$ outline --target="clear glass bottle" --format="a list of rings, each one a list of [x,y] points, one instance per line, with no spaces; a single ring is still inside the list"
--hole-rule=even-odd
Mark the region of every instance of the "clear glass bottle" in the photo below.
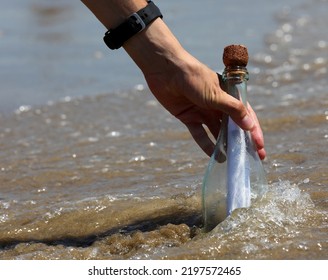
[[[249,132],[242,130],[229,116],[224,116],[222,120],[221,129],[219,134],[214,152],[210,160],[204,177],[202,193],[204,225],[205,231],[211,230],[228,216],[237,208],[248,207],[251,205],[251,201],[264,194],[267,188],[267,181],[263,166]],[[238,99],[247,105],[247,99],[246,95],[247,91],[248,72],[246,67],[233,66],[235,67],[226,67],[222,75],[223,84],[226,92]]]

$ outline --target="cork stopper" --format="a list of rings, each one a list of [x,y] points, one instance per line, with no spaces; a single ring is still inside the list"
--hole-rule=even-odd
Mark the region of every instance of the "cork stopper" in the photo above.
[[[248,60],[248,53],[247,48],[243,45],[229,45],[224,48],[223,57],[223,62],[226,67],[240,66],[245,67],[247,66]]]

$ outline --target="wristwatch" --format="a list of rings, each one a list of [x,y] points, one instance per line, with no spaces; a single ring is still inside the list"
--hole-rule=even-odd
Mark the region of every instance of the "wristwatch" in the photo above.
[[[114,29],[110,29],[106,32],[104,37],[104,41],[109,48],[113,50],[118,49],[129,39],[136,34],[142,31],[148,25],[158,17],[162,18],[163,17],[158,7],[151,1],[147,1],[148,3],[146,7],[133,14],[129,16],[127,20]]]

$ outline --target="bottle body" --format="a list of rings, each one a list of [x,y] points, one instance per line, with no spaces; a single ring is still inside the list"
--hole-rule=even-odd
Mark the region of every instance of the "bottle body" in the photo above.
[[[204,177],[202,195],[204,223],[205,230],[209,231],[231,214],[234,209],[251,206],[251,202],[263,194],[267,188],[267,183],[265,174],[262,163],[258,155],[250,133],[243,130],[228,116],[224,116],[221,124],[221,128],[214,152],[210,160]],[[242,101],[246,106],[247,102],[247,87],[248,73],[246,68],[242,67],[227,67],[222,76],[225,89],[229,94]]]

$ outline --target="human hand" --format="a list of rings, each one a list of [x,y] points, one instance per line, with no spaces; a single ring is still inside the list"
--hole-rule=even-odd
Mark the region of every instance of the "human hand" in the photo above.
[[[258,152],[260,158],[264,159],[266,154],[264,148],[263,134],[259,122],[255,113],[250,104],[246,107],[238,100],[232,97],[222,90],[220,86],[220,76],[186,53],[185,56],[188,67],[182,66],[174,71],[164,72],[157,72],[153,74],[145,76],[149,86],[154,95],[165,108],[173,115],[186,125],[195,141],[207,155],[211,156],[214,150],[215,145],[208,133],[209,131],[216,140],[219,133],[223,113],[227,114],[242,128],[250,131]],[[204,127],[208,127],[208,132]]]
[[[212,134],[215,139],[218,137],[223,112],[230,116],[242,129],[250,131],[258,152],[260,158],[264,159],[266,154],[264,147],[263,133],[256,115],[251,106],[245,107],[242,102],[231,96],[221,89],[219,78],[217,74],[184,50],[180,44],[162,20],[158,19],[151,24],[145,31],[138,34],[125,43],[123,46],[142,71],[150,89],[159,102],[174,116],[186,125],[192,136],[196,142],[206,154],[210,156],[213,153],[215,145],[204,126],[208,128],[208,132]]]

